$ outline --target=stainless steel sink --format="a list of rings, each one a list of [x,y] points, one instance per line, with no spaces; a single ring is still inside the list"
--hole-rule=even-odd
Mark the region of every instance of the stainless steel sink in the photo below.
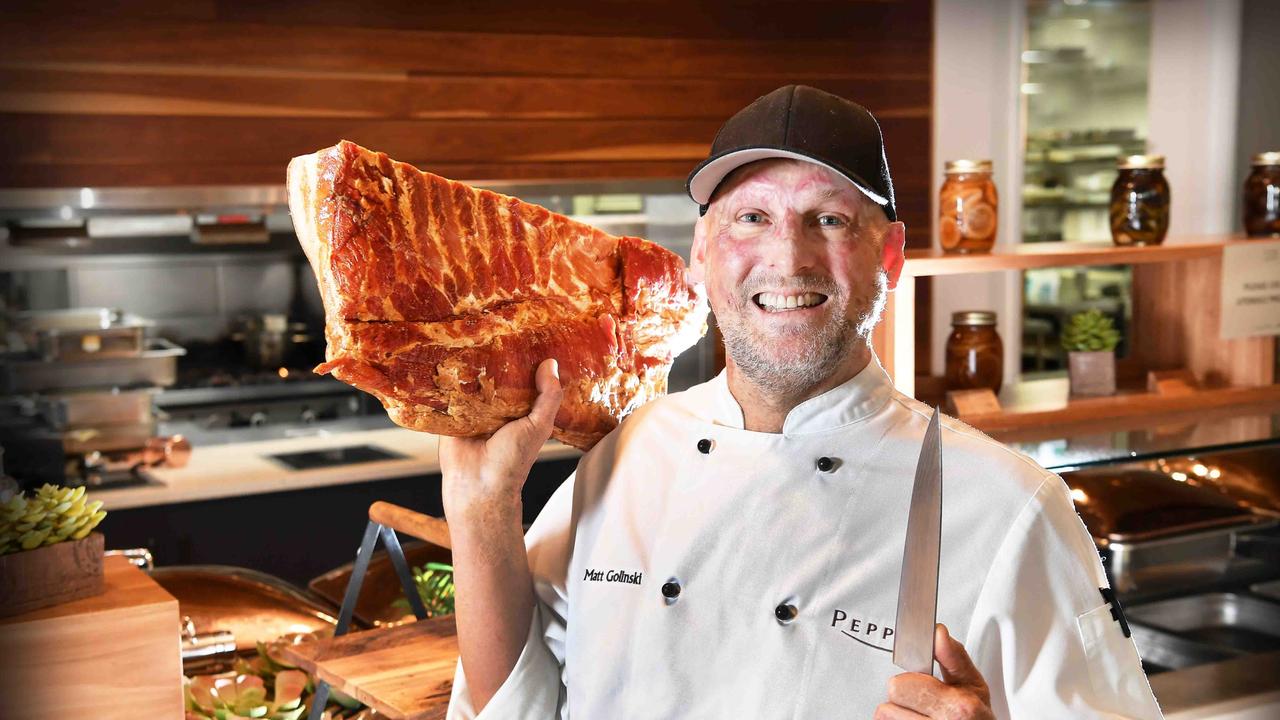
[[[1250,596],[1231,593],[1210,593],[1130,606],[1126,611],[1140,652],[1145,661],[1164,668],[1177,669],[1217,661],[1246,654],[1280,650],[1280,605]]]

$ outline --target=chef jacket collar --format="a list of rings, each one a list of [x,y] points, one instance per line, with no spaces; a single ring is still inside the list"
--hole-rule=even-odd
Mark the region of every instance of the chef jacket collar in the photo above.
[[[782,431],[785,438],[827,431],[856,422],[880,410],[891,397],[893,388],[891,379],[873,352],[870,362],[854,377],[836,387],[797,405],[787,414]],[[728,388],[726,370],[722,370],[712,381],[715,399],[711,421],[716,424],[737,429],[745,429],[745,420],[740,406]]]

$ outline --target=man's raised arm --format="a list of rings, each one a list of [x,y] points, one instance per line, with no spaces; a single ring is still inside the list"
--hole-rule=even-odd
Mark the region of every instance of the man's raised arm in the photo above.
[[[522,529],[521,491],[539,451],[549,437],[562,396],[556,360],[544,360],[535,372],[538,396],[528,416],[510,422],[487,439],[442,437],[439,445],[443,481],[442,498],[451,536],[456,594],[455,608],[460,656],[475,712],[481,711],[506,680],[521,656],[533,617],[534,595]]]

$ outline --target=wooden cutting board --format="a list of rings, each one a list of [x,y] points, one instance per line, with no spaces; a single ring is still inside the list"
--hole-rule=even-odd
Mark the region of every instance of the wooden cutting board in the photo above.
[[[284,658],[328,683],[335,688],[395,720],[437,720],[445,717],[458,656],[456,629],[452,615],[388,628],[380,628],[288,647],[283,650]]]

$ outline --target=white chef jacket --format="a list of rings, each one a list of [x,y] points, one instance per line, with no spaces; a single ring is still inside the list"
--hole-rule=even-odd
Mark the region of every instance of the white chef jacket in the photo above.
[[[555,493],[525,537],[537,601],[525,648],[509,678],[477,717],[459,663],[448,718],[618,718],[868,718],[887,695],[887,680],[901,672],[891,661],[897,594],[914,470],[931,410],[897,391],[877,359],[847,383],[791,409],[780,434],[749,432],[724,376],[643,406],[582,458],[574,475]],[[1076,513],[1062,479],[957,420],[942,420],[943,510],[937,617],[964,645],[990,686],[995,714],[1001,718],[1160,718],[1136,650],[1099,592],[1107,583],[1097,551]],[[794,605],[794,620],[778,620],[778,605]],[[834,461],[825,473],[816,463],[823,456]]]

